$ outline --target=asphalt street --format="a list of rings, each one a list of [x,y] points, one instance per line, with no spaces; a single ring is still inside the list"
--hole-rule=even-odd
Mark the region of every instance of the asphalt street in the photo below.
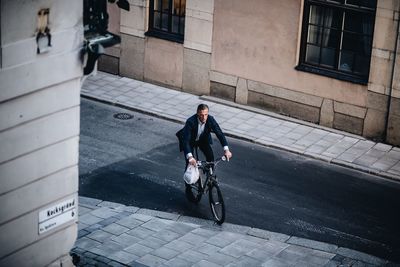
[[[217,171],[227,208],[227,222],[244,225],[340,245],[398,261],[400,260],[400,217],[398,213],[400,206],[400,183],[392,181],[294,154],[257,145],[251,143],[228,138],[234,157],[231,162],[219,165]],[[175,132],[181,128],[179,124],[93,101],[82,99],[81,108],[80,165],[80,195],[145,208],[171,212],[202,218],[212,218],[206,198],[198,205],[193,205],[185,199],[182,175],[184,166],[183,155],[179,152]],[[122,112],[133,114],[133,119],[123,120],[115,119],[114,115]],[[216,140],[214,150],[216,155],[223,150]]]

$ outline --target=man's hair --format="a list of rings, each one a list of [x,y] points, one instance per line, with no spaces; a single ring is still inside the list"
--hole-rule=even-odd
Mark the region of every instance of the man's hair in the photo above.
[[[204,104],[199,104],[197,108],[197,112],[202,111],[200,110],[205,110],[205,109],[209,110],[209,109],[208,105]]]

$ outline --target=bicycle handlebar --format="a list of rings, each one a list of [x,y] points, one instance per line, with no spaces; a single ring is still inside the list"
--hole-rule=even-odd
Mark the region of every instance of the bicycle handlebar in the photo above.
[[[219,162],[224,161],[228,161],[226,157],[224,156],[220,157],[217,160],[209,162],[205,161],[197,161],[196,165],[198,166],[196,167],[208,166],[212,165],[216,166]]]

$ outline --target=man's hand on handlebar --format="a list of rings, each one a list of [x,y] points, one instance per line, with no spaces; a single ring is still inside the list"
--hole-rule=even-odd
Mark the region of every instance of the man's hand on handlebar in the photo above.
[[[229,161],[232,156],[232,154],[229,150],[225,150],[224,156],[226,157],[227,161]]]
[[[197,162],[195,158],[191,156],[191,158],[190,156],[188,160],[189,164],[190,164],[194,166],[196,166]]]

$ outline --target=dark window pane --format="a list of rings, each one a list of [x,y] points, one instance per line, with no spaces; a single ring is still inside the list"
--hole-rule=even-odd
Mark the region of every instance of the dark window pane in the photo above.
[[[337,48],[339,44],[339,37],[340,39],[339,33],[337,30],[329,29],[325,29],[324,32],[322,45],[326,47],[329,47],[337,49]]]
[[[180,28],[180,34],[183,35],[184,34],[185,22],[185,17],[181,17],[180,21],[181,19]]]
[[[319,64],[320,51],[320,47],[312,45],[307,45],[306,58],[306,62],[315,64]]]
[[[323,65],[328,66],[334,68],[335,66],[335,49],[327,48],[322,48],[321,59],[321,65]]]
[[[325,11],[324,26],[327,28],[341,29],[342,20],[342,16],[343,12],[338,9],[326,8]]]
[[[173,0],[173,15],[184,16],[185,16],[185,8],[186,0]]]
[[[359,51],[360,51],[360,40],[362,36],[356,34],[348,33],[343,33],[342,49],[344,50]]]
[[[321,44],[322,30],[322,28],[317,26],[311,26],[310,24],[309,29],[308,38],[307,42],[310,43],[314,44],[319,45]]]
[[[160,19],[160,13],[158,12],[154,12],[154,22],[153,27],[159,29],[161,28],[160,23],[161,22]]]
[[[356,55],[356,60],[355,65],[354,72],[359,73],[363,75],[367,75],[369,68],[369,57],[362,56],[360,55]]]
[[[342,51],[341,54],[340,58],[339,69],[343,71],[351,72],[353,68],[354,57],[354,53],[350,51]]]
[[[375,0],[347,0],[346,3],[350,5],[354,5],[358,6],[371,8],[375,8],[376,6],[377,1]]]
[[[368,35],[372,35],[373,25],[373,20],[371,17],[364,14],[359,14],[351,12],[346,12],[345,17],[344,31],[350,31],[362,34]]]
[[[170,0],[162,0],[162,11],[168,13],[169,11],[169,6]]]
[[[179,16],[172,16],[172,24],[171,31],[174,33],[179,33]]]
[[[162,13],[162,30],[167,31],[168,31],[168,14]]]
[[[154,3],[154,10],[157,11],[161,11],[161,8],[162,0],[155,0]]]
[[[323,8],[318,6],[312,6],[314,5],[310,6],[310,10],[309,23],[311,24],[318,25],[322,25],[323,23]]]

